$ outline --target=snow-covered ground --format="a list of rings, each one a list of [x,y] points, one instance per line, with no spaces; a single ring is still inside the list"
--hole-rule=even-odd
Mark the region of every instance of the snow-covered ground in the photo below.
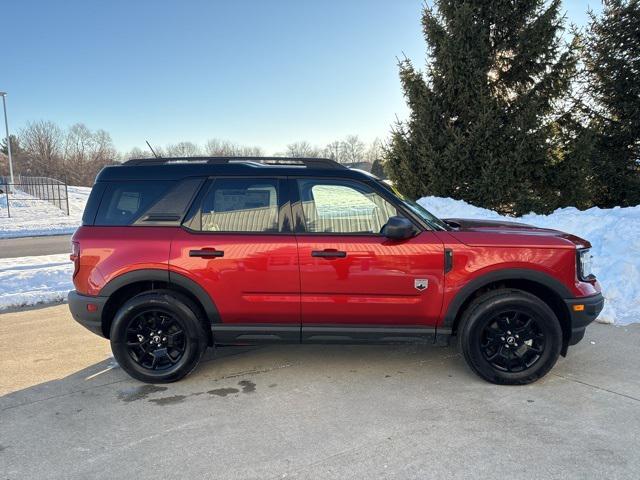
[[[67,294],[73,287],[71,281],[73,270],[73,264],[69,261],[69,253],[52,255],[16,258],[0,259],[0,310],[42,303],[59,301],[65,299]]]
[[[73,266],[69,259],[69,253],[66,254],[0,259],[0,310],[11,308],[63,300],[72,286],[71,280]],[[33,198],[26,194],[18,192],[12,196],[10,202],[11,218],[7,217],[6,195],[0,195],[0,239],[44,235],[68,234],[74,232],[81,222],[82,213],[91,189],[87,187],[73,187],[68,187],[70,215],[66,215],[59,209],[47,202],[39,202],[27,201]]]
[[[68,189],[70,215],[66,215],[59,209],[50,203],[42,201],[35,202],[26,200],[34,198],[26,194],[17,193],[11,196],[10,204],[11,218],[7,218],[7,202],[5,194],[0,195],[0,238],[10,238],[30,236],[52,235],[73,233],[80,223],[85,204],[91,189],[87,187],[70,187]]]
[[[549,215],[529,214],[517,219],[501,216],[493,211],[473,206],[461,201],[437,197],[424,197],[418,201],[437,216],[446,217],[514,220],[542,227],[566,231],[587,239],[593,244],[594,271],[602,285],[606,300],[606,306],[598,320],[608,323],[625,324],[640,322],[640,206],[624,208],[603,209],[593,208],[582,212],[572,207],[560,209]],[[72,287],[71,282],[72,266],[67,254],[7,259],[0,259],[0,310],[12,307],[61,300]],[[80,223],[81,217],[90,189],[85,187],[69,187],[71,216],[66,216],[52,206],[27,202],[11,201],[11,207],[16,216],[10,219],[1,217],[6,213],[0,197],[0,238],[67,233],[73,232]]]
[[[447,218],[473,218],[495,220],[511,220],[568,232],[588,240],[592,243],[593,270],[602,286],[606,301],[605,307],[598,320],[604,323],[615,323],[621,325],[640,322],[640,206],[608,209],[592,208],[582,212],[572,207],[559,209],[549,215],[529,214],[516,219],[501,216],[493,211],[473,206],[461,201],[437,197],[424,197],[418,202],[437,216]]]

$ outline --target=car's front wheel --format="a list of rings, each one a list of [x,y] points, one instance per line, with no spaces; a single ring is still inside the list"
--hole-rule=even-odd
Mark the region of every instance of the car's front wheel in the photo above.
[[[147,383],[167,383],[179,380],[193,370],[198,364],[207,346],[206,337],[202,324],[198,317],[197,308],[187,297],[172,291],[152,291],[137,295],[126,302],[118,311],[111,326],[110,335],[111,347],[115,358],[124,371],[134,378]]]
[[[526,384],[536,381],[547,373],[556,363],[562,347],[562,331],[559,321],[551,308],[539,298],[527,292],[513,289],[499,289],[481,295],[469,305],[462,317],[458,333],[462,352],[467,363],[478,375],[492,383],[503,384]]]

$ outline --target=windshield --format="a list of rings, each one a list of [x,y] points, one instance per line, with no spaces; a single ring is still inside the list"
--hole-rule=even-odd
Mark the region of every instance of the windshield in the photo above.
[[[405,207],[424,220],[428,223],[433,224],[445,230],[450,230],[450,227],[443,221],[434,215],[426,209],[416,202],[407,198],[403,195],[393,186],[387,184],[394,193],[401,201]]]

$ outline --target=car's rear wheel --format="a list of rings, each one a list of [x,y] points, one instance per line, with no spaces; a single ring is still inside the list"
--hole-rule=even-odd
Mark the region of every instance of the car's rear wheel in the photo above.
[[[188,298],[178,293],[169,291],[153,291],[140,294],[127,301],[117,313],[111,326],[110,339],[113,353],[120,366],[132,377],[147,383],[166,383],[179,380],[192,371],[198,364],[207,346],[206,337],[201,321],[198,317],[198,309]]]
[[[527,384],[535,381],[545,375],[556,364],[562,345],[562,330],[555,314],[547,304],[537,297],[527,292],[511,289],[501,289],[486,293],[473,301],[466,310],[462,317],[458,333],[462,352],[467,363],[478,375],[492,383],[503,384]]]

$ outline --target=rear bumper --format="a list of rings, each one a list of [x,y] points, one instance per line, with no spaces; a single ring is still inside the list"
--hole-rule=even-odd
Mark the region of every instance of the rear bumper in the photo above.
[[[586,327],[595,320],[602,310],[604,306],[604,299],[601,293],[592,296],[572,299],[564,299],[570,313],[571,323],[571,336],[568,342],[569,345],[576,345],[584,336]],[[577,305],[583,305],[584,309],[577,311],[573,308]]]
[[[108,297],[102,297],[82,295],[73,290],[68,293],[68,302],[70,311],[74,319],[83,326],[92,332],[102,337],[105,337],[102,328],[102,312]],[[97,307],[95,311],[89,311],[86,306],[92,304]]]

